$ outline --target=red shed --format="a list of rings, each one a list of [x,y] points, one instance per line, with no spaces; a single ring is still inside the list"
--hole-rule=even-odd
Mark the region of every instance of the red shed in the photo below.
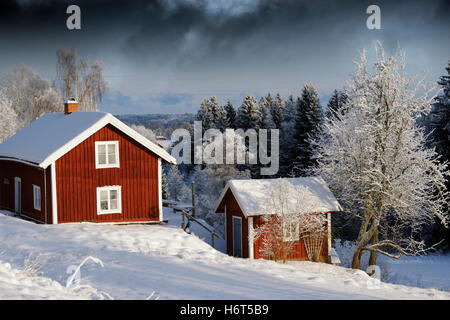
[[[275,185],[279,179],[251,179],[249,180],[230,180],[225,187],[221,194],[215,209],[215,213],[225,213],[225,227],[226,249],[229,255],[247,258],[262,258],[260,251],[262,247],[262,239],[258,238],[255,242],[249,235],[264,222],[263,216],[268,215],[273,215],[264,203],[267,203],[267,199],[270,195],[270,191]],[[322,261],[330,261],[329,253],[331,252],[331,213],[338,212],[342,210],[338,202],[328,187],[325,181],[319,176],[311,176],[313,177],[282,178],[295,186],[302,186],[309,192],[308,197],[313,198],[315,206],[311,211],[311,214],[325,214],[327,223],[326,236],[320,255]],[[302,238],[298,237],[293,245],[293,249],[288,257],[291,260],[308,260],[305,244]]]
[[[66,112],[47,114],[41,117],[0,145],[0,208],[12,211],[41,223],[100,222],[159,222],[163,221],[161,182],[162,162],[173,164],[177,161],[162,148],[150,141],[110,114],[101,112],[74,112],[77,105],[75,101],[69,101],[66,105]]]

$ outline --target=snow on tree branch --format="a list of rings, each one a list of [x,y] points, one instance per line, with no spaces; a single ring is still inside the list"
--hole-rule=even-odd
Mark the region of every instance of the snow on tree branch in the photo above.
[[[434,88],[427,88],[422,80],[406,76],[404,54],[399,51],[393,56],[387,58],[380,42],[377,48],[377,57],[372,69],[369,66],[364,49],[346,90],[348,96],[345,106],[345,112],[328,117],[324,124],[324,134],[314,140],[318,151],[315,156],[318,163],[317,173],[322,175],[345,208],[347,212],[361,220],[361,227],[358,238],[353,267],[359,268],[361,254],[369,249],[373,252],[388,253],[380,251],[378,243],[379,236],[390,245],[391,249],[404,253],[422,253],[420,247],[412,245],[421,228],[437,218],[445,225],[449,221],[444,209],[449,200],[449,194],[445,184],[446,178],[449,174],[446,163],[439,162],[439,157],[435,150],[426,147],[426,135],[418,120],[429,113]]]

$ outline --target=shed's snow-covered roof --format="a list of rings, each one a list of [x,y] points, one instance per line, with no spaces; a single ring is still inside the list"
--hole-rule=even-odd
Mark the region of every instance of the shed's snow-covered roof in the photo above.
[[[176,163],[176,160],[163,149],[141,135],[110,114],[102,112],[88,112],[78,111],[70,114],[58,113],[50,113],[44,115],[17,133],[7,140],[0,144],[0,158],[10,158],[20,161],[32,163],[40,167],[45,168],[97,131],[106,125],[110,124],[117,128],[169,163]]]
[[[222,212],[221,208],[221,204],[228,190],[232,192],[245,216],[252,216],[268,214],[274,214],[266,207],[267,200],[270,195],[270,190],[276,187],[279,179],[249,179],[245,180],[230,180],[225,187],[218,201],[215,212]],[[295,187],[304,187],[308,193],[308,202],[314,204],[314,208],[310,208],[312,212],[335,212],[342,211],[342,208],[321,176],[311,176],[309,177],[287,178],[280,178],[292,184]]]

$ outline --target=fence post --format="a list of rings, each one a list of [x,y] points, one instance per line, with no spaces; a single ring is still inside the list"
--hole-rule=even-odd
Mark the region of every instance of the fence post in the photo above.
[[[195,181],[192,181],[192,216],[195,217]]]
[[[213,249],[214,247],[214,238],[215,234],[213,231],[211,234],[211,242]]]
[[[182,218],[182,222],[181,226],[184,232],[185,228],[185,220],[184,213],[185,212],[181,211]]]

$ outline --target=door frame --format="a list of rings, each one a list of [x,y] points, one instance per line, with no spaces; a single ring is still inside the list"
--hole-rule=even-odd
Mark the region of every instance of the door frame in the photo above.
[[[242,218],[238,216],[232,216],[232,252],[234,257],[243,257],[243,231]],[[240,251],[241,255],[240,256],[236,256],[235,253],[235,236],[234,238],[235,226],[234,222],[235,218],[236,220],[240,220]]]
[[[20,177],[14,177],[14,207],[15,213],[21,214],[22,212],[22,182]],[[20,202],[19,199],[19,193],[20,195]],[[19,184],[17,183],[20,183],[20,187],[19,189]]]

